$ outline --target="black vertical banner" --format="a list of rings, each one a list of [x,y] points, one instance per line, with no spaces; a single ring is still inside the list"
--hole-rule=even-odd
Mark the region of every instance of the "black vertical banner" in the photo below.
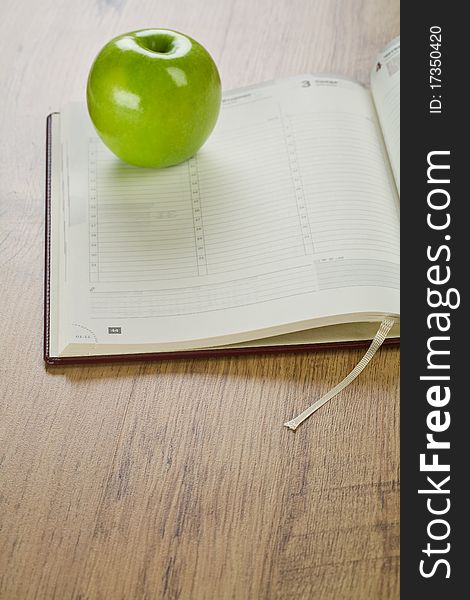
[[[470,437],[466,415],[469,392],[464,387],[464,377],[470,370],[470,328],[466,320],[470,249],[470,198],[466,183],[470,168],[466,165],[468,153],[470,97],[467,92],[469,71],[467,54],[468,26],[461,3],[430,1],[421,3],[403,3],[401,41],[401,221],[402,225],[401,344],[402,368],[401,391],[401,457],[402,473],[401,516],[402,598],[459,598],[466,595],[466,581],[470,573],[465,543],[468,528],[464,513],[468,503],[466,494]]]

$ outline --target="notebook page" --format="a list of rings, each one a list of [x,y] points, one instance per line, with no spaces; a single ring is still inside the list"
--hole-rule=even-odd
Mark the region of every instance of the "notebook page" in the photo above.
[[[348,80],[299,77],[227,94],[216,130],[197,156],[183,164],[160,171],[140,169],[123,164],[111,154],[95,136],[83,106],[73,104],[64,114],[64,148],[69,179],[68,224],[69,300],[71,308],[70,339],[76,344],[158,344],[173,348],[233,342],[302,329],[315,320],[334,322],[354,319],[356,314],[398,314],[398,221],[396,199],[369,93],[361,86]]]
[[[390,160],[395,178],[397,189],[400,190],[400,38],[396,38],[381,51],[371,72],[371,89]]]

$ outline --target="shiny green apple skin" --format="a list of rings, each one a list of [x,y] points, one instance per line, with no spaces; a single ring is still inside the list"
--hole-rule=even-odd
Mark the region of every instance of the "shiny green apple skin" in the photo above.
[[[221,102],[221,85],[218,70],[212,58],[202,45],[186,35],[166,29],[144,29],[124,34],[113,39],[103,47],[91,67],[87,87],[87,102],[89,114],[99,136],[110,150],[125,162],[142,167],[165,167],[177,164],[193,156],[205,142],[216,124]]]

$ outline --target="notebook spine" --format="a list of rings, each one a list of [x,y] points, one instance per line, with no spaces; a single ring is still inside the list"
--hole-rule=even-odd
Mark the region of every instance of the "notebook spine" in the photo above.
[[[47,116],[46,125],[46,154],[45,161],[46,165],[45,174],[45,239],[44,262],[44,326],[43,349],[43,357],[45,362],[49,364],[49,343],[50,321],[50,288],[51,234],[51,179],[52,157],[52,126],[53,112]]]

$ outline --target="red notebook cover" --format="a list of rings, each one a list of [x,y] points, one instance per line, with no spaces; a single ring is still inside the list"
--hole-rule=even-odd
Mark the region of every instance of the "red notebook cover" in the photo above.
[[[112,355],[60,357],[51,356],[49,343],[50,329],[50,268],[51,238],[51,205],[52,115],[58,113],[53,113],[47,116],[46,127],[46,162],[45,185],[45,256],[44,279],[44,325],[43,358],[47,365],[85,364],[100,363],[162,360],[188,358],[202,358],[254,354],[282,353],[319,351],[327,349],[344,348],[364,348],[369,346],[371,340],[290,345],[268,345],[260,347],[232,348],[228,347],[219,349],[211,348],[206,349],[151,353],[139,353]],[[399,345],[399,338],[392,338],[385,340],[384,345]]]

